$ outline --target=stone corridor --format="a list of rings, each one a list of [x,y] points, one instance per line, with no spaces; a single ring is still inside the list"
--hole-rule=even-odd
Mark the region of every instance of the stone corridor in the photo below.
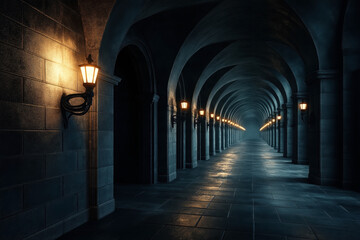
[[[90,222],[59,238],[63,240],[81,239],[122,240],[149,239],[157,240],[198,239],[210,240],[215,239],[317,239],[325,240],[340,239],[360,239],[360,194],[352,191],[347,191],[332,187],[313,185],[307,183],[308,166],[291,164],[291,160],[283,157],[264,142],[255,139],[242,141],[207,161],[201,161],[196,169],[188,169],[179,171],[178,177],[173,183],[150,185],[125,185],[116,187],[115,192],[116,205],[117,209],[114,213],[96,222]]]

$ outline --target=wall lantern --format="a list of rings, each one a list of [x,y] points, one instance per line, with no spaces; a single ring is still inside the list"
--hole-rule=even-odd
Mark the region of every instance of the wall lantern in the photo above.
[[[186,100],[182,100],[180,103],[181,110],[183,110],[183,111],[188,109],[189,104]]]
[[[277,119],[279,122],[282,118],[282,116],[280,115],[279,116],[278,114]]]
[[[305,114],[307,110],[307,103],[302,100],[303,101],[299,104],[299,108],[301,112],[301,119],[304,120],[303,117]]]
[[[274,117],[272,120],[273,123],[276,121]]]
[[[96,82],[100,68],[96,65],[92,64],[94,62],[90,54],[86,59],[88,62],[88,64],[79,65],[81,72],[83,80],[83,85],[87,90],[83,93],[77,94],[63,95],[61,99],[61,110],[64,121],[64,127],[67,128],[69,119],[73,115],[83,115],[87,113],[89,109],[92,104],[92,99],[94,95],[93,89],[96,85]],[[69,102],[74,98],[82,98],[85,100],[81,104],[73,105]],[[66,115],[68,111],[69,115]]]
[[[211,113],[210,115],[210,119],[211,117],[213,119],[215,115],[213,114],[215,113]]]
[[[225,119],[221,119],[223,123],[224,121],[225,123]]]
[[[218,121],[220,121],[220,116],[217,116],[216,119]]]
[[[199,113],[200,117],[203,117],[205,114],[205,110],[201,109],[200,108]]]
[[[303,100],[302,103],[299,104],[299,109],[302,111],[300,112],[305,112],[307,109],[307,102],[306,104]]]

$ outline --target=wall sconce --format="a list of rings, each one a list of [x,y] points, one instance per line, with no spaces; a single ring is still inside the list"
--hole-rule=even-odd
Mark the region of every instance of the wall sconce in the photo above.
[[[200,117],[204,117],[205,114],[205,110],[201,109],[200,108],[199,113]]]
[[[215,115],[213,114],[215,113],[211,113],[210,115],[210,119],[211,117],[213,119]]]
[[[307,103],[302,100],[303,101],[299,104],[299,108],[301,112],[301,119],[304,120],[303,117],[305,114],[307,110]]]
[[[275,119],[274,117],[272,120],[272,121],[274,124],[276,120]]]
[[[189,105],[189,104],[186,100],[182,100],[180,103],[181,110],[185,111],[186,110],[188,109]]]
[[[278,114],[277,119],[279,122],[282,118],[282,116],[280,115],[279,116]]]
[[[220,121],[220,116],[217,116],[216,119],[218,121]]]
[[[88,64],[79,65],[81,72],[83,80],[83,85],[87,90],[83,93],[77,94],[63,95],[61,99],[61,110],[64,121],[64,127],[67,128],[69,119],[73,115],[83,115],[87,113],[89,109],[92,104],[92,99],[94,95],[93,90],[96,85],[97,76],[100,69],[97,65],[92,64],[93,60],[90,54],[86,59],[88,62]],[[71,105],[70,100],[74,98],[83,98],[84,102],[78,105]],[[67,112],[70,113],[67,117]]]
[[[307,102],[306,104],[303,100],[303,102],[299,104],[299,109],[302,111],[300,112],[305,112],[307,109]]]

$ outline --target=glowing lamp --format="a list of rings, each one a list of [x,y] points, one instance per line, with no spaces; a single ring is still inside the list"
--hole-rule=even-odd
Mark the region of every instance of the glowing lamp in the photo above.
[[[218,121],[220,121],[220,116],[217,116],[216,119]]]
[[[281,114],[280,116],[279,114],[277,117],[277,120],[281,120],[282,118]]]
[[[94,62],[90,54],[86,59],[89,62],[86,64],[79,65],[81,72],[83,80],[83,86],[85,87],[86,91],[83,93],[64,95],[62,96],[60,104],[62,114],[64,121],[64,127],[67,128],[69,119],[73,115],[83,115],[87,113],[90,108],[92,104],[92,99],[94,95],[93,89],[96,85],[96,82],[100,68],[96,65],[92,64]],[[83,98],[84,101],[80,104],[76,105],[73,105],[69,102],[74,98]]]
[[[180,106],[182,110],[187,110],[188,109],[188,105],[189,105],[187,101],[186,100],[182,100],[180,103]]]
[[[212,112],[210,115],[210,118],[214,118],[214,114]]]
[[[79,65],[81,72],[84,86],[86,87],[89,86],[95,86],[99,70],[99,67],[95,65],[91,64],[93,60],[92,61],[91,56],[90,59],[88,59],[88,64],[85,64]]]
[[[199,109],[199,114],[200,116],[204,116],[205,114],[205,112],[202,108],[200,111]]]
[[[276,121],[274,117],[272,120],[272,122],[275,122]]]
[[[222,119],[222,122],[225,122],[225,119]]]
[[[299,107],[301,111],[306,111],[307,109],[307,103],[303,102],[299,104]]]

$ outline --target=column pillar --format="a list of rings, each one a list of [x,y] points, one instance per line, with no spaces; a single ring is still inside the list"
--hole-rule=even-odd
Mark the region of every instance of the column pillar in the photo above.
[[[341,181],[341,161],[340,157],[341,135],[341,123],[340,94],[341,84],[339,72],[336,70],[322,70],[312,73],[308,80],[309,87],[309,105],[307,113],[309,128],[309,180],[313,183],[325,185],[338,185]]]
[[[279,136],[278,134],[279,141],[279,145],[278,152],[280,153],[284,153],[285,137],[285,122],[284,111],[283,109],[279,109],[279,116],[281,116],[281,118],[279,122],[278,120]]]
[[[297,138],[295,143],[296,145],[296,163],[299,164],[308,164],[308,157],[307,153],[308,149],[307,142],[307,117],[303,115],[302,114],[300,109],[299,108],[299,104],[303,101],[308,102],[306,93],[298,93],[294,95],[294,101],[297,105],[296,104],[297,118]]]
[[[211,118],[209,124],[209,152],[210,156],[212,156],[216,155],[215,140],[215,117],[213,118]]]
[[[290,158],[293,154],[293,105],[292,103],[288,103],[284,105],[286,109],[285,117],[286,131],[286,152],[284,152],[284,157]]]
[[[221,151],[221,129],[220,122],[218,121],[216,122],[215,123],[215,151],[216,153],[220,153]]]

